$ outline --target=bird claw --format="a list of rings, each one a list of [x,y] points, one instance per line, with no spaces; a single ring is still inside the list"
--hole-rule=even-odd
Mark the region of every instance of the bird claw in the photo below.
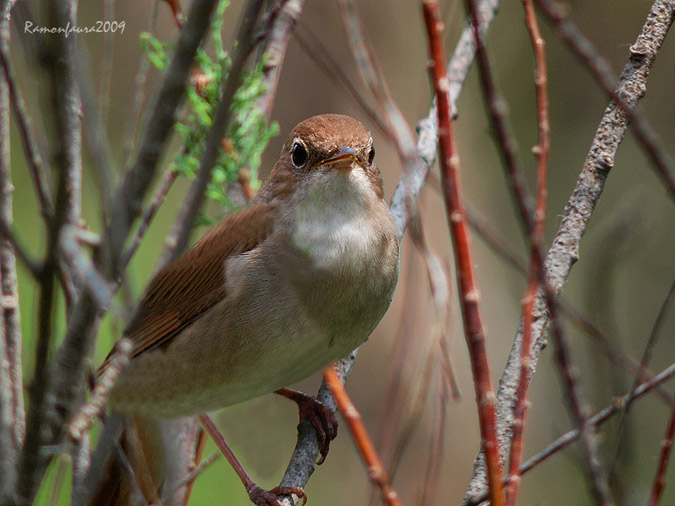
[[[337,436],[338,426],[338,421],[333,411],[320,401],[308,395],[297,401],[299,409],[300,422],[307,419],[315,429],[320,447],[320,456],[316,463],[319,465],[324,462],[328,453],[331,441]]]
[[[323,403],[314,397],[299,391],[287,388],[283,388],[275,392],[292,400],[298,405],[300,422],[307,420],[314,428],[316,432],[320,449],[320,456],[317,461],[317,466],[324,462],[329,450],[330,443],[337,435],[338,420],[334,412]]]
[[[283,506],[279,500],[279,496],[293,494],[302,499],[303,506],[307,501],[307,495],[301,487],[286,487],[280,486],[268,491],[256,485],[254,485],[247,490],[250,500],[257,506]]]

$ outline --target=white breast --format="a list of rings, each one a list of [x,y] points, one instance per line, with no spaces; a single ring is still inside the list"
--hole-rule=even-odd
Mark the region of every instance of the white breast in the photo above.
[[[377,229],[376,223],[370,217],[369,208],[374,205],[385,205],[379,202],[362,168],[357,166],[349,172],[336,172],[323,174],[324,181],[316,181],[297,205],[293,238],[295,246],[310,257],[316,267],[322,269],[341,268],[352,265],[356,266],[367,258],[381,234]]]

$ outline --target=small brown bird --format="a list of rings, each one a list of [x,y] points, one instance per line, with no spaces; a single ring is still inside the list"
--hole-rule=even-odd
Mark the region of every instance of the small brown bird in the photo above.
[[[303,379],[350,352],[366,340],[389,307],[398,278],[399,250],[395,224],[385,201],[380,173],[373,161],[375,153],[371,134],[360,122],[348,116],[330,114],[311,117],[295,126],[284,145],[279,159],[249,207],[229,217],[202,237],[190,250],[158,273],[148,286],[137,313],[124,335],[135,343],[131,361],[110,394],[109,408],[118,414],[174,418],[216,409],[269,393]]]

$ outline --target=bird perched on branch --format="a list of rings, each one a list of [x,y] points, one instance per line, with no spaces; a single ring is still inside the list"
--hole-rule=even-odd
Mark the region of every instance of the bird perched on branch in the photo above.
[[[390,306],[399,273],[399,248],[394,221],[385,202],[380,172],[375,163],[372,135],[359,121],[345,115],[327,114],[309,118],[293,128],[272,171],[248,208],[229,216],[202,237],[191,249],[159,272],[148,285],[135,317],[123,335],[133,342],[132,358],[112,390],[107,407],[116,414],[158,418],[175,418],[217,409],[279,390],[310,375],[355,349],[366,340]],[[270,493],[258,490],[250,497],[258,504],[275,504],[277,489]],[[124,494],[109,487],[107,496],[120,503]],[[324,452],[333,434],[328,430],[323,442]],[[306,402],[308,396],[294,398]]]

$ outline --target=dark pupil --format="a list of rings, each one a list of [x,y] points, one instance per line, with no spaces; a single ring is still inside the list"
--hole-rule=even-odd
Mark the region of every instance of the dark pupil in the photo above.
[[[307,152],[305,148],[299,143],[295,143],[293,147],[292,156],[292,160],[295,166],[299,166],[303,165],[307,159]]]
[[[371,147],[368,158],[369,163],[372,163],[374,159],[375,155],[375,151],[374,148]]]

